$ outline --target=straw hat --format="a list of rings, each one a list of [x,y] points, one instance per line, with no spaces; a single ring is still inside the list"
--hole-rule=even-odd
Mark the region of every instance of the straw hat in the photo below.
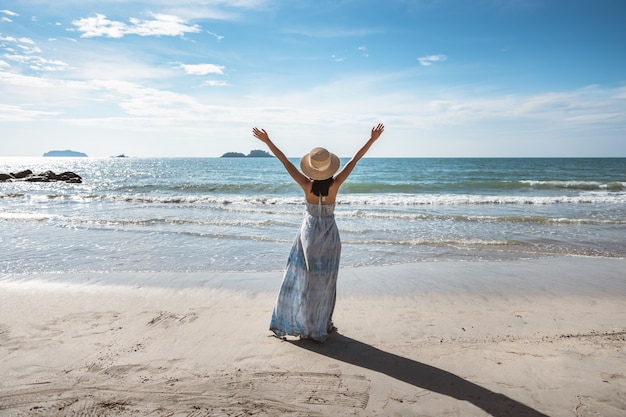
[[[303,173],[313,180],[324,180],[330,178],[339,169],[340,162],[339,157],[323,148],[318,147],[313,149],[308,153],[302,157],[300,164]]]

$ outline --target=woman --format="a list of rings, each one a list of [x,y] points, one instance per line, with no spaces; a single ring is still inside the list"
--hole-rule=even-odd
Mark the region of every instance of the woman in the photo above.
[[[332,319],[335,302],[336,286],[341,248],[340,238],[334,218],[334,210],[336,198],[339,188],[348,177],[357,163],[380,136],[385,128],[381,123],[372,129],[370,138],[365,144],[337,174],[340,163],[338,157],[323,148],[314,148],[300,160],[301,173],[273,143],[264,129],[253,128],[253,135],[266,144],[283,165],[287,171],[304,192],[307,213],[290,251],[286,269],[270,322],[270,328],[279,338],[288,335],[309,338],[320,342],[325,340],[328,333],[334,330]]]

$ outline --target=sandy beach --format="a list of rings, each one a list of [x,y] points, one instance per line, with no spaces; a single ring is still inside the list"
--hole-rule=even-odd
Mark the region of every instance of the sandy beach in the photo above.
[[[0,416],[382,416],[625,416],[626,410],[626,259],[560,258],[499,262],[430,262],[393,266],[341,269],[334,320],[339,331],[322,344],[295,338],[279,340],[268,331],[269,318],[282,272],[246,273],[146,273],[6,275],[0,277]]]

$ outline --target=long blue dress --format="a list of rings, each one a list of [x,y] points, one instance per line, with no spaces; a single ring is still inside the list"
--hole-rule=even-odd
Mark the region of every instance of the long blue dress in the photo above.
[[[279,337],[288,335],[324,341],[333,325],[332,318],[336,296],[336,287],[341,251],[341,242],[334,216],[334,204],[326,205],[306,203],[306,211],[302,224],[291,248],[284,277],[275,304],[269,328]]]

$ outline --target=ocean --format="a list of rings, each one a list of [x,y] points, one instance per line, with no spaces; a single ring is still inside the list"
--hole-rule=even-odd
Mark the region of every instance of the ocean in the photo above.
[[[82,184],[63,183],[0,182],[0,274],[20,274],[90,272],[280,271],[284,268],[289,250],[304,213],[303,196],[276,158],[0,158],[0,174],[30,169],[36,173],[73,171],[83,178]],[[626,158],[363,158],[340,191],[335,213],[343,244],[341,266],[346,267],[444,261],[512,260],[560,256],[604,258],[626,258]]]

